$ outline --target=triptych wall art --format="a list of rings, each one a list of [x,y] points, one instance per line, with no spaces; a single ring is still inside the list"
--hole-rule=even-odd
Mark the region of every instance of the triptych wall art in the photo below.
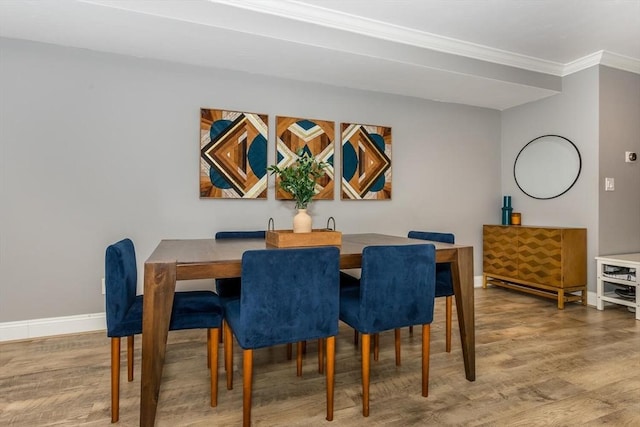
[[[209,109],[201,109],[200,132],[200,198],[230,198],[267,199],[267,160],[268,116],[264,114],[259,114]]]
[[[379,126],[354,124],[342,124],[341,128],[342,150],[342,175],[341,196],[342,200],[349,199],[355,200],[362,199],[391,199],[391,128]]]
[[[296,153],[301,149],[314,157],[319,161],[325,162],[329,165],[325,170],[326,174],[318,183],[314,200],[334,200],[334,143],[335,127],[333,122],[317,120],[286,117],[276,117],[276,134],[277,138],[276,149],[277,164],[281,169],[294,164],[297,157]],[[294,198],[279,187],[279,177],[276,177],[276,199],[290,200]]]
[[[213,109],[201,109],[200,130],[200,197],[219,199],[239,198],[246,199],[267,199],[267,165],[268,115]],[[342,169],[341,182],[341,200],[391,200],[391,127],[345,123],[340,127]],[[335,122],[323,120],[276,116],[276,162],[281,169],[295,162],[297,151],[301,149],[329,165],[326,176],[319,182],[314,200],[334,200],[335,174],[334,156],[335,152]],[[280,189],[276,178],[276,199],[287,200],[293,197]]]

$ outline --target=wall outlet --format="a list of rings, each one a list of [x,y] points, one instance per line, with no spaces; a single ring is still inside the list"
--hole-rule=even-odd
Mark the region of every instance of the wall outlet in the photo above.
[[[637,153],[628,151],[626,152],[625,153],[625,162],[630,162],[628,163],[635,162],[637,159]]]
[[[105,295],[106,291],[105,282],[105,278],[102,278],[102,282],[101,289],[102,295]]]

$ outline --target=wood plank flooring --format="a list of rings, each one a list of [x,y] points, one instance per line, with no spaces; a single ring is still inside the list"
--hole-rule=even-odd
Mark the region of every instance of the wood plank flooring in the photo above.
[[[444,300],[438,300],[431,335],[431,364],[429,398],[420,396],[420,327],[411,338],[407,329],[403,330],[402,367],[394,366],[393,332],[382,334],[380,360],[371,364],[371,416],[365,420],[361,414],[360,360],[351,329],[342,324],[337,342],[334,422],[325,421],[325,379],[317,373],[316,344],[309,341],[302,379],[295,376],[295,360],[287,361],[284,346],[255,351],[253,407],[253,426],[411,426],[415,425],[462,426],[636,426],[640,425],[640,324],[625,307],[609,306],[603,311],[571,303],[561,312],[552,301],[503,289],[476,289],[476,320],[477,380],[471,383],[465,379],[456,320],[454,324],[453,352],[448,355],[444,350]],[[0,344],[0,426],[110,426],[110,346],[105,331],[35,339]],[[170,333],[156,426],[239,426],[242,419],[241,351],[236,350],[234,364],[235,390],[226,390],[221,356],[218,408],[209,407],[209,375],[206,366],[205,331],[176,331]],[[138,426],[140,382],[140,337],[136,337],[136,368],[134,382],[127,383],[123,357],[120,426]]]

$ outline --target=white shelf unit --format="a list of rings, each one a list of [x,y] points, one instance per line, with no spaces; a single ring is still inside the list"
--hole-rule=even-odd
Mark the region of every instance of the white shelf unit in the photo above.
[[[640,253],[625,254],[604,256],[599,256],[595,258],[597,262],[597,310],[603,310],[606,302],[613,303],[635,308],[635,316],[636,320],[640,320]],[[626,287],[635,287],[635,300],[622,298],[615,293],[615,289],[620,289]],[[613,270],[617,269],[624,269],[621,274],[616,274]]]

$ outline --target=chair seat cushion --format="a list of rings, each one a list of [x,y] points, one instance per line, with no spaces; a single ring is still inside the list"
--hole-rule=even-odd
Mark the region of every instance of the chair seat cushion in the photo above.
[[[435,289],[435,247],[431,244],[419,244],[415,245],[379,246],[367,246],[362,253],[362,274],[359,286],[342,287],[340,293],[340,319],[360,332],[368,334],[414,325],[431,323],[433,319],[433,304]]]
[[[170,330],[205,328],[217,328],[221,327],[223,312],[219,297],[214,293],[210,291],[190,291],[188,292],[176,292],[174,299],[174,304],[171,319]]]
[[[351,275],[342,271],[340,271],[340,288],[351,287],[356,286],[360,286],[360,281],[358,278]]]
[[[112,324],[108,331],[108,337],[122,337],[140,334],[142,330],[143,295],[138,295],[120,321],[115,324]]]
[[[205,328],[217,328],[221,327],[222,317],[222,308],[219,298],[215,293],[208,291],[191,291],[187,292],[176,292],[174,296],[174,302],[169,329],[172,330]],[[143,295],[138,295],[122,320],[108,334],[109,337],[121,337],[134,335],[142,333]]]
[[[453,287],[451,282],[450,271],[448,275],[442,275],[438,272],[436,272],[435,295],[436,298],[454,295]]]
[[[275,345],[295,342],[305,340],[310,340],[338,334],[338,322],[331,320],[326,322],[329,326],[320,329],[328,330],[329,332],[313,334],[306,334],[303,339],[296,336],[301,330],[312,330],[311,326],[297,323],[291,323],[291,319],[275,319],[270,315],[268,310],[264,311],[264,317],[269,319],[280,327],[274,328],[267,328],[263,327],[253,328],[249,328],[242,324],[240,313],[241,301],[241,296],[231,296],[233,297],[220,298],[225,320],[233,332],[240,347],[244,349],[256,349]],[[302,308],[298,307],[290,316],[296,318],[295,313],[299,312]],[[312,321],[313,316],[305,316],[306,320]],[[316,301],[316,304],[323,305],[322,301]],[[322,311],[317,308],[316,312]],[[253,333],[247,332],[252,329]],[[355,287],[356,291],[360,288]],[[289,332],[282,332],[286,330]]]
[[[241,280],[239,276],[235,278],[216,279],[216,291],[219,296],[224,298],[231,297],[239,297],[241,289]]]

